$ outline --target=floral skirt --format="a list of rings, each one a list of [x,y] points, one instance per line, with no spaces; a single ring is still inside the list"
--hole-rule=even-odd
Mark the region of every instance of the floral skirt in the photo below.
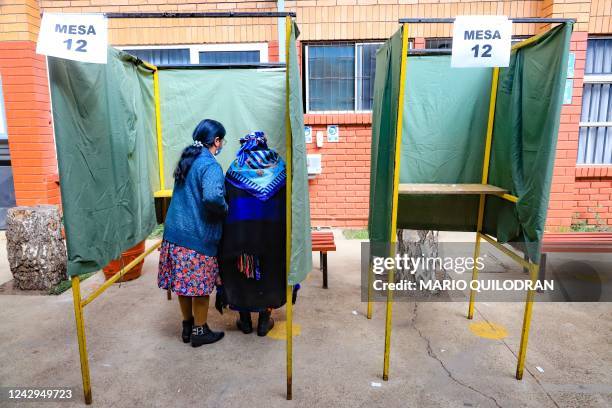
[[[177,245],[164,240],[161,244],[158,277],[158,286],[163,289],[170,289],[176,294],[182,296],[206,296],[211,294],[219,280],[219,269],[217,257],[204,255],[194,250]]]

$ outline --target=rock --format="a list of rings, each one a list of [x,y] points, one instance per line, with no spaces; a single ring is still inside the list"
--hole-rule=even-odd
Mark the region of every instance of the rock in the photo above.
[[[397,252],[402,256],[405,254],[412,258],[419,258],[423,257],[430,258],[438,258],[438,231],[424,230],[415,230],[397,229],[398,243],[398,248]],[[402,270],[398,273],[400,279],[431,281],[436,280],[436,272],[439,272],[434,268],[427,267],[418,269],[413,275],[410,271]]]
[[[67,279],[66,272],[67,258],[65,241],[61,231],[61,220],[58,208],[52,205],[40,205],[32,207],[15,207],[8,210],[6,236],[9,265],[14,279],[14,287],[24,290],[49,290],[61,281]]]

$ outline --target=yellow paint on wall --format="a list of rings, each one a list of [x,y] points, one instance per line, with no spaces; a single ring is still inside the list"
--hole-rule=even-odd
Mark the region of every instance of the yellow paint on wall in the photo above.
[[[475,322],[468,325],[473,334],[480,337],[490,339],[502,339],[508,336],[507,331],[505,327],[499,324],[487,322]]]
[[[266,336],[275,340],[286,340],[286,321],[276,321],[274,326]],[[301,327],[299,324],[293,323],[292,328],[292,337],[300,336],[301,332]]]

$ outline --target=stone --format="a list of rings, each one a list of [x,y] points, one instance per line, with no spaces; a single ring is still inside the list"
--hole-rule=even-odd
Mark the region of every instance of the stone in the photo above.
[[[412,258],[418,258],[422,257],[431,258],[438,258],[439,244],[438,231],[424,230],[417,230],[397,229],[398,245],[397,253],[402,256],[405,255]],[[436,272],[439,272],[435,268],[428,267],[416,270],[414,274],[407,270],[402,270],[398,271],[398,278],[416,281],[420,280],[427,281],[432,281],[436,280]]]
[[[8,210],[7,217],[7,228],[6,232],[7,252],[10,269],[14,279],[14,287],[24,290],[49,290],[63,280],[67,279],[66,269],[67,259],[65,240],[62,234],[62,224],[58,207],[51,205],[38,205],[31,207],[15,207]]]

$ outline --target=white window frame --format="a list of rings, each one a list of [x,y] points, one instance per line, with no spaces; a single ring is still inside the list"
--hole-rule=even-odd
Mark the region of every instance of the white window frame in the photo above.
[[[189,49],[190,55],[190,64],[195,65],[199,65],[199,52],[204,51],[259,51],[260,55],[260,63],[269,63],[269,54],[268,43],[264,42],[259,43],[230,43],[208,44],[158,45],[139,45],[135,46],[125,45],[115,47],[121,50],[131,49],[138,50],[142,49],[146,50],[159,49]]]
[[[585,74],[583,78],[583,84],[611,84],[612,87],[612,73],[610,74]],[[612,127],[612,121],[598,122],[588,122],[579,121],[579,128],[598,127]],[[612,164],[608,163],[599,164],[595,163],[577,163],[577,166],[584,166],[588,167],[597,166],[608,166],[612,165]],[[601,37],[591,37],[591,39],[609,39],[612,37]],[[582,107],[582,101],[581,103],[581,109]]]
[[[612,84],[612,74],[594,74],[590,75],[585,73],[583,80],[584,84]],[[582,122],[582,120],[579,124],[580,127],[612,127],[612,121],[602,122]]]
[[[366,113],[371,113],[373,110],[358,110],[356,109],[358,102],[358,83],[357,79],[358,75],[358,68],[362,67],[363,62],[358,56],[357,50],[359,45],[378,44],[384,44],[384,41],[369,41],[371,42],[363,41],[359,42],[343,41],[333,41],[330,43],[320,44],[323,45],[333,45],[336,43],[339,45],[352,45],[353,47],[355,64],[354,65],[354,87],[355,91],[354,108],[353,110],[324,110],[322,111],[310,109],[309,77],[309,46],[317,46],[317,43],[309,44],[305,44],[304,54],[305,56],[305,66],[304,68],[306,88],[306,114],[340,114],[353,113],[357,114]]]

